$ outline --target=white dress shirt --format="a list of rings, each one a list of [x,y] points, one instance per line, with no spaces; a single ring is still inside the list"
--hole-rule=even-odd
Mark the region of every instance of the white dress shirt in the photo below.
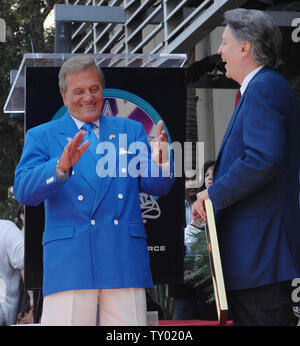
[[[243,94],[252,78],[265,66],[261,65],[255,69],[247,75],[244,79],[240,88],[241,95],[243,95]]]
[[[95,126],[93,129],[94,132],[98,139],[98,141],[100,137],[100,133],[99,124],[100,122],[98,118],[97,120],[92,123],[96,125]],[[82,129],[80,128],[86,123],[74,117],[70,114],[71,117],[74,121],[78,128],[78,130]]]

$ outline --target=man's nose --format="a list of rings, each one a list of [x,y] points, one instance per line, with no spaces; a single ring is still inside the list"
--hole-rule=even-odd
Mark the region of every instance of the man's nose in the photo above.
[[[88,91],[84,93],[84,100],[89,100],[93,98],[93,94],[89,91]]]

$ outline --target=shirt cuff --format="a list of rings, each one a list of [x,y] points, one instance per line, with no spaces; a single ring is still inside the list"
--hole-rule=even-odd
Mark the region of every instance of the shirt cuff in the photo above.
[[[60,181],[64,181],[68,179],[69,177],[69,173],[70,171],[65,172],[67,173],[62,172],[59,168],[56,167],[56,171],[57,179]]]

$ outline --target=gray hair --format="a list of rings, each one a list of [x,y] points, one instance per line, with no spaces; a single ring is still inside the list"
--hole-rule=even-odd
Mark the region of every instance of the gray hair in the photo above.
[[[254,59],[267,67],[273,68],[277,68],[283,63],[281,59],[282,33],[271,17],[264,12],[258,10],[237,8],[239,9],[230,10],[224,13],[225,22],[230,28],[234,37],[240,42],[250,42],[251,46],[251,53]]]
[[[79,56],[75,56],[67,60],[62,66],[59,72],[59,87],[61,92],[66,92],[67,85],[66,84],[66,75],[71,72],[79,71],[88,68],[94,68],[98,71],[100,83],[103,89],[105,88],[105,81],[103,73],[99,66],[97,66],[94,59],[88,56],[81,55]]]

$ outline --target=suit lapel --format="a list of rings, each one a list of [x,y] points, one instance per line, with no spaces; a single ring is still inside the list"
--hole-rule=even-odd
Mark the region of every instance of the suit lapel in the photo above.
[[[265,72],[269,69],[265,68],[261,68],[263,69],[259,70],[251,80],[248,85],[235,109],[228,126],[226,131],[222,142],[218,153],[215,166],[218,164],[221,155],[225,145],[232,131],[233,127],[235,123],[245,98],[245,96],[249,87],[256,77]]]
[[[57,123],[57,130],[55,134],[62,147],[64,148],[69,141],[73,138],[78,131],[76,124],[70,116],[68,112],[66,112],[64,116],[60,119],[59,120],[55,120]]]
[[[217,164],[225,145],[230,135],[236,120],[241,107],[244,100],[245,93],[244,93],[236,107],[230,121],[224,136],[217,156],[216,163]]]
[[[88,149],[81,157],[78,162],[74,165],[74,169],[76,169],[92,188],[96,191],[97,187],[98,178],[97,180],[95,161]],[[68,141],[69,141],[75,136],[78,131],[78,129],[75,123],[71,117],[68,112],[58,121],[58,129],[55,134],[57,139],[63,148],[67,145]]]

